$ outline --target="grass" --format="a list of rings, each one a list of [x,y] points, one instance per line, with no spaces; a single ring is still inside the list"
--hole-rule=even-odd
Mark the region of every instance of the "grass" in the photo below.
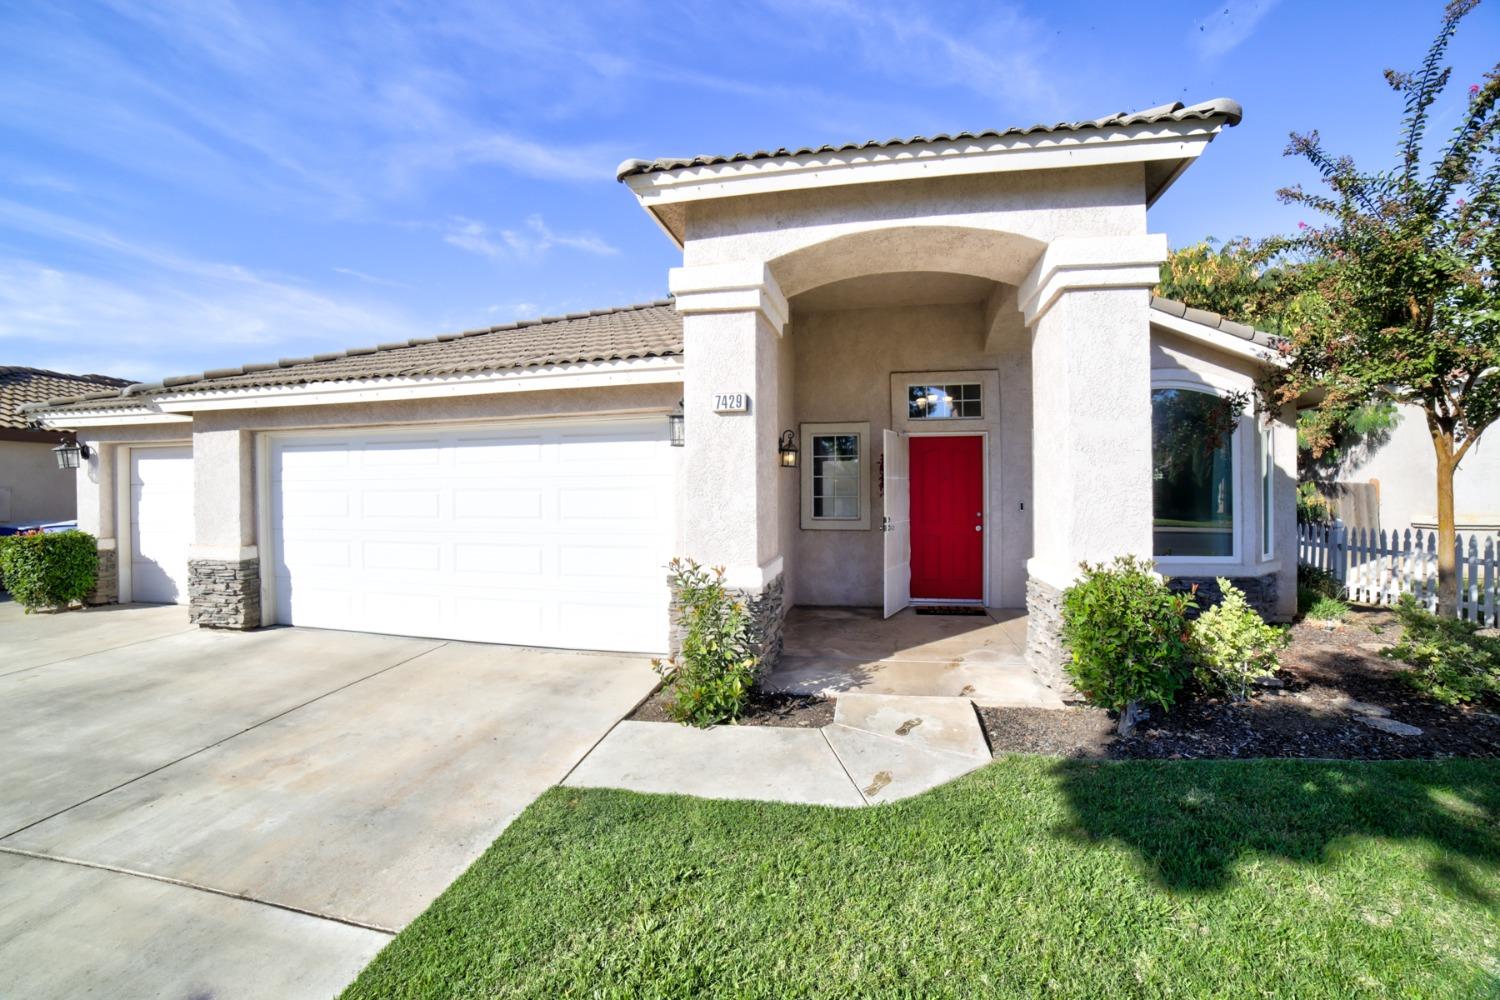
[[[1078,762],[1012,756],[920,798],[873,809],[849,810],[701,800],[598,790],[552,789],[525,812],[463,876],[381,953],[344,995],[348,998],[455,997],[935,996],[1182,997],[1500,997],[1500,766],[1492,762]]]
[[[1343,600],[1322,595],[1318,595],[1310,604],[1305,611],[1305,617],[1321,621],[1344,621],[1350,613],[1350,606]]]

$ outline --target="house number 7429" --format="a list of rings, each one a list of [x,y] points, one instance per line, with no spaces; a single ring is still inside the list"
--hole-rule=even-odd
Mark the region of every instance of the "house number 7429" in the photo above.
[[[714,410],[719,413],[743,413],[748,411],[748,394],[741,392],[731,392],[727,393],[714,393]]]

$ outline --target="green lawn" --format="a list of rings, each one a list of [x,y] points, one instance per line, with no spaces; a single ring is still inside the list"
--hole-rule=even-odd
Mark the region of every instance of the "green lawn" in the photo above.
[[[553,789],[519,818],[485,855],[368,967],[345,997],[1054,996],[1500,997],[1500,764],[1485,761],[1330,763],[1292,761],[1083,763],[1013,756],[921,798],[885,807],[850,811],[566,789]]]

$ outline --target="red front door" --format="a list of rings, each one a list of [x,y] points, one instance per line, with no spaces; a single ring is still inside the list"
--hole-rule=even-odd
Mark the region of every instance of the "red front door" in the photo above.
[[[914,436],[909,439],[911,562],[911,595],[912,599],[977,600],[983,599],[983,438],[979,436]]]

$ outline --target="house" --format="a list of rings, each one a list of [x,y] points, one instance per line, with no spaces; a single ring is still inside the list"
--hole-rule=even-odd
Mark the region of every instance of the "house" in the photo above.
[[[1050,126],[622,164],[618,175],[683,260],[669,275],[672,299],[200,374],[49,404],[32,412],[50,427],[75,429],[91,451],[79,478],[79,522],[98,535],[106,581],[97,599],[186,601],[199,625],[240,628],[282,623],[563,647],[661,651],[669,644],[669,598],[663,566],[674,553],[726,568],[728,582],[748,597],[766,657],[778,656],[780,624],[792,604],[882,606],[888,615],[916,601],[1026,608],[1031,659],[1044,678],[1057,678],[1059,597],[1082,561],[1155,554],[1163,571],[1182,581],[1235,577],[1272,617],[1289,618],[1295,604],[1294,413],[1246,416],[1224,435],[1204,435],[1196,423],[1217,398],[1249,389],[1272,355],[1262,337],[1218,316],[1151,299],[1167,239],[1148,230],[1148,209],[1241,112],[1230,100]],[[1191,462],[1154,461],[1153,436],[1196,442]]]
[[[76,485],[73,477],[60,472],[53,448],[73,438],[67,431],[36,428],[21,406],[54,398],[108,389],[118,390],[129,382],[101,375],[75,375],[22,366],[0,366],[0,525],[34,524],[71,521],[75,515]]]
[[[1423,411],[1418,407],[1398,404],[1392,426],[1368,435],[1346,447],[1335,469],[1330,473],[1329,491],[1337,512],[1350,527],[1400,533],[1409,529],[1436,530],[1436,458]],[[1500,445],[1482,438],[1465,456],[1454,475],[1455,524],[1460,533],[1492,533],[1500,530]]]

